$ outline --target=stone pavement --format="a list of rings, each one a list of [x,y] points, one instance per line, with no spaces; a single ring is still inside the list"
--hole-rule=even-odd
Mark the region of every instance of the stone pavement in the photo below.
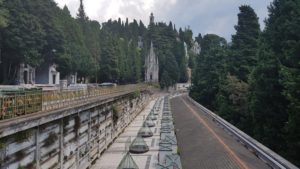
[[[148,106],[144,109],[144,111],[139,114],[134,120],[125,130],[114,142],[104,153],[96,163],[96,164],[92,166],[92,169],[116,169],[123,157],[125,156],[126,152],[126,146],[128,146],[127,140],[130,138],[131,142],[135,138],[144,121],[144,119],[149,113],[154,104],[154,101],[151,101]],[[147,166],[147,161],[152,160],[155,160],[150,157],[154,154],[150,151],[142,155],[132,155],[132,157],[138,166],[140,169],[149,168],[149,163]],[[156,142],[159,138],[159,133],[153,133],[154,135],[153,137],[145,139],[146,143],[151,146],[152,140],[153,138]],[[154,147],[156,145],[152,145],[153,147],[151,148],[158,149],[158,147]]]
[[[145,120],[150,117],[154,118],[154,112],[158,112],[155,117],[156,120],[152,119],[155,125],[155,126],[150,129],[154,135],[143,139],[149,148],[149,151],[141,154],[134,154],[130,151],[132,159],[130,163],[135,163],[134,165],[138,166],[139,169],[173,169],[175,165],[178,169],[182,169],[179,156],[177,154],[177,142],[175,136],[172,115],[170,111],[169,104],[169,99],[166,97],[164,100],[161,96],[156,102],[158,106],[154,106],[155,101],[151,101],[147,107],[126,127],[124,131],[112,144],[97,161],[91,168],[94,169],[116,169],[125,155],[128,157],[128,149],[131,142],[135,139]],[[152,114],[150,113],[152,109]]]

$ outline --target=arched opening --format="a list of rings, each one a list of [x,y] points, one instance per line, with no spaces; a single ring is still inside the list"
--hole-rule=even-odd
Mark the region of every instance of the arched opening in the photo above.
[[[24,84],[28,84],[28,72],[26,71],[24,71],[24,77],[23,75],[24,80]]]

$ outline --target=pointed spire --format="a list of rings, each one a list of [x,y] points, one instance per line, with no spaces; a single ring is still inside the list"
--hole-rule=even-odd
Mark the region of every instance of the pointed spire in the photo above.
[[[150,15],[150,24],[154,24],[154,16],[152,12]]]
[[[151,41],[150,51],[149,58],[151,64],[151,61],[156,59],[153,46],[153,42]]]
[[[151,40],[150,49],[150,50],[145,60],[145,81],[148,82],[158,82],[159,78],[159,72],[158,59],[154,51],[154,46],[152,41]]]

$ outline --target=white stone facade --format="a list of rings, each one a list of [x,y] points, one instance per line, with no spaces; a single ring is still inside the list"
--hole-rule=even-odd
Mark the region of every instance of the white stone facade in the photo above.
[[[21,63],[19,67],[18,80],[18,84],[22,85],[25,84],[35,84],[35,68],[30,66],[31,65],[27,64],[22,63],[22,65]]]
[[[186,42],[184,42],[184,44],[185,56],[187,59],[188,61],[189,57],[188,50]]]
[[[150,52],[149,53],[145,60],[145,82],[158,82],[159,80],[159,62],[157,56],[155,54],[153,46],[153,43],[151,42]]]
[[[197,41],[195,41],[191,49],[191,50],[194,54],[199,55],[201,51],[201,47]]]
[[[36,84],[40,84],[55,85],[59,85],[60,81],[60,72],[59,72],[56,70],[57,66],[56,64],[48,65],[47,63],[46,65],[40,66],[36,71]]]

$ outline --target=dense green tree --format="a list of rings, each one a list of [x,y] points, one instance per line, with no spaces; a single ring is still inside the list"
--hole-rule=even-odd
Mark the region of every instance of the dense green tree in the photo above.
[[[195,40],[200,46],[202,41],[203,37],[202,39],[202,34],[200,32],[196,38],[195,36]]]
[[[118,59],[116,55],[117,51],[116,47],[116,41],[110,33],[104,32],[103,31],[104,35],[102,35],[104,42],[102,48],[101,56],[100,75],[100,79],[98,79],[102,82],[117,82],[119,78]]]
[[[89,69],[85,71],[82,72],[82,76],[86,76],[88,75],[91,80],[97,82],[98,73],[99,69],[100,55],[100,24],[96,21],[91,21],[87,16],[84,9],[83,0],[80,0],[80,3],[77,15],[77,21],[82,30],[84,42],[87,49],[88,49],[88,54],[87,52],[82,55],[84,57],[82,61],[90,61],[84,64],[90,63],[87,65]]]
[[[147,30],[145,26],[141,20],[139,23],[139,35],[141,36],[145,36]]]
[[[179,73],[179,81],[177,82],[184,83],[188,81],[187,68],[188,65],[187,60],[184,49],[184,43],[181,41],[176,41],[175,44],[174,49],[173,49],[176,61],[178,63]]]
[[[300,149],[300,103],[300,97],[299,93],[300,83],[300,21],[300,4],[298,0],[274,0],[274,1],[269,8],[269,17],[266,22],[266,27],[265,32],[266,36],[266,40],[270,47],[273,53],[280,62],[280,81],[284,88],[283,93],[290,103],[288,108],[289,118],[287,125],[288,135],[287,139],[288,145],[287,157],[300,167],[300,159],[299,155]],[[286,112],[282,111],[282,115]]]
[[[12,0],[0,2],[1,34],[1,59],[2,61],[0,81],[8,83],[16,78],[18,67],[20,63],[26,63],[38,67],[54,63],[58,64],[58,68],[63,78],[73,73],[78,73],[80,79],[85,76],[93,82],[97,82],[97,77],[102,81],[118,81],[123,84],[128,83],[134,83],[143,81],[145,57],[148,53],[151,41],[153,41],[160,65],[160,76],[166,71],[170,81],[165,83],[167,88],[179,81],[184,83],[187,79],[187,62],[183,52],[183,45],[184,40],[192,42],[192,31],[186,29],[183,33],[183,39],[178,42],[178,33],[171,21],[169,24],[152,22],[147,29],[143,22],[134,20],[131,23],[127,18],[124,22],[120,19],[116,20],[109,20],[101,25],[95,21],[91,21],[86,14],[84,8],[83,0],[80,0],[80,3],[76,19],[72,18],[67,7],[60,9],[53,0],[38,0],[34,1],[30,0]],[[142,48],[138,48],[138,40],[142,40],[143,44]],[[104,70],[108,72],[107,76],[102,71]]]
[[[284,127],[288,116],[286,112],[287,106],[286,108],[287,103],[286,99],[282,95],[283,88],[280,82],[280,76],[279,74],[280,68],[278,60],[272,51],[270,51],[268,46],[265,41],[260,44],[261,47],[259,51],[258,64],[251,74],[250,83],[251,90],[250,105],[250,109],[252,113],[253,119],[253,136],[264,144],[269,146],[272,149],[276,151],[282,152],[286,149],[285,145],[284,136]]]
[[[4,68],[7,66],[3,66],[2,63],[3,63],[2,59],[3,37],[2,38],[3,34],[3,29],[8,26],[8,12],[7,8],[3,6],[3,0],[0,0],[0,67],[1,65],[0,72],[0,85],[3,78],[8,79],[8,77],[7,77],[5,69],[7,69],[8,68]],[[3,72],[5,73],[2,73]]]
[[[177,63],[173,54],[173,53],[170,52],[166,52],[165,55],[166,58],[165,67],[164,71],[168,72],[168,77],[169,75],[170,79],[169,83],[171,86],[176,84],[178,82],[180,75],[178,69],[179,71],[178,63]],[[166,87],[169,87],[167,84]]]
[[[163,71],[161,78],[160,83],[161,88],[168,88],[168,87],[173,85],[171,83],[172,79],[170,77],[168,72],[167,71]]]
[[[186,28],[184,31],[184,40],[187,44],[189,50],[192,46],[193,40],[193,33],[191,29],[190,28]]]
[[[248,105],[249,85],[243,81],[239,80],[236,76],[233,76],[229,74],[225,76],[220,75],[219,85],[219,89],[216,100],[217,111],[220,116],[227,120],[232,124],[241,129],[249,134],[251,134],[253,129],[249,126],[252,126],[252,117],[249,112],[248,107]]]
[[[161,88],[163,88],[167,89],[172,86],[173,86],[178,82],[180,74],[179,75],[179,71],[178,73],[179,68],[174,56],[170,51],[166,51],[166,53],[164,53],[166,61],[164,67],[163,71],[162,69],[162,74],[160,80],[160,84]]]
[[[269,9],[269,17],[266,21],[266,27],[263,33],[260,33],[258,19],[252,8],[248,6],[241,6],[238,16],[238,25],[235,27],[237,32],[232,38],[232,45],[229,50],[222,54],[223,57],[219,58],[215,56],[218,52],[214,51],[208,55],[207,51],[215,48],[217,43],[208,43],[206,35],[201,39],[202,53],[197,57],[196,66],[193,72],[192,87],[190,95],[202,104],[216,111],[224,118],[272,149],[286,157],[297,165],[300,165],[298,154],[300,150],[299,142],[300,138],[300,117],[299,113],[300,101],[299,93],[300,83],[300,68],[299,64],[300,44],[300,19],[300,3],[295,0],[274,0]],[[179,37],[184,37],[183,31],[179,29]],[[209,58],[206,56],[213,56],[218,59]]]
[[[142,42],[146,42],[146,29],[141,21],[139,26],[136,20],[130,23],[128,22],[127,26],[123,25],[121,20],[115,21],[109,20],[108,22],[104,23],[101,32],[104,33],[101,39],[101,43],[105,43],[105,35],[104,34],[109,32],[114,38],[117,42],[116,49],[116,53],[118,60],[119,77],[118,81],[122,84],[127,83],[134,83],[142,81],[142,75],[144,71],[143,69],[144,57],[148,54],[144,52],[144,49],[138,49],[138,42],[139,38],[142,38]],[[101,44],[101,51],[103,47]],[[145,46],[147,45],[142,45]]]
[[[126,83],[127,81],[130,77],[132,73],[130,71],[131,66],[128,61],[127,57],[128,53],[128,45],[125,39],[123,38],[119,38],[117,48],[118,63],[118,67],[120,72],[119,77],[119,83],[122,84]]]
[[[60,18],[59,22],[60,28],[64,34],[65,44],[64,49],[65,47],[65,53],[59,57],[61,58],[58,62],[59,67],[59,71],[61,72],[62,77],[64,77],[69,74],[72,73],[81,72],[82,75],[82,73],[84,68],[80,65],[80,61],[82,57],[87,55],[90,53],[89,52],[85,45],[83,32],[82,32],[81,28],[74,18],[72,18],[68,9],[65,5],[64,7],[60,14]]]
[[[91,69],[90,76],[91,78],[95,78],[97,77],[97,73],[99,70],[99,63],[101,59],[100,56],[101,51],[99,50],[101,49],[100,42],[100,24],[96,21],[88,21],[85,26],[84,36],[86,47],[88,48],[90,55],[89,54],[89,59],[92,61],[90,65],[89,66]],[[92,80],[97,82],[97,79],[94,80]]]
[[[139,49],[132,43],[131,43],[129,47],[129,56],[133,57],[132,58],[132,63],[130,63],[131,67],[133,70],[132,69],[133,74],[132,76],[133,80],[132,78],[132,83],[142,82],[141,81],[142,69],[141,54]]]
[[[83,23],[87,21],[88,19],[87,15],[86,14],[84,8],[83,0],[80,0],[80,5],[78,9],[77,17],[80,21],[81,22]]]
[[[7,21],[8,17],[8,13],[7,9],[3,6],[3,0],[0,0],[0,29],[7,26],[7,25],[8,19]]]
[[[188,48],[189,50],[192,46],[193,38],[193,34],[192,30],[188,29],[190,28],[185,28],[184,32],[181,27],[178,32],[180,40],[187,43]]]
[[[232,52],[229,58],[229,72],[233,75],[237,76],[240,79],[246,82],[251,71],[257,62],[256,56],[258,48],[258,42],[260,31],[260,27],[258,22],[258,18],[255,12],[249,5],[244,5],[239,8],[240,12],[238,15],[238,23],[235,27],[236,31],[236,34],[232,36]]]
[[[224,65],[224,71],[229,73],[225,76],[220,73],[220,79],[219,84],[220,88],[217,99],[218,113],[233,124],[235,125],[249,134],[252,134],[252,128],[248,126],[252,126],[252,118],[248,107],[249,87],[247,83],[250,73],[253,69],[257,63],[258,41],[259,41],[260,31],[258,20],[258,18],[254,10],[250,6],[246,5],[242,5],[239,9],[240,9],[240,13],[238,15],[238,23],[235,27],[236,31],[236,34],[232,36],[232,45],[228,55],[225,60]]]
[[[1,36],[3,40],[2,46],[3,50],[3,57],[2,78],[1,76],[2,81],[8,83],[16,78],[16,72],[20,63],[30,64],[32,66],[40,66],[45,63],[52,64],[59,61],[61,56],[64,54],[64,40],[62,32],[61,32],[57,21],[59,12],[61,11],[57,6],[55,2],[48,0],[47,1],[39,0],[35,1],[27,0],[22,1],[16,0],[4,1],[3,4],[9,13],[9,19],[8,26],[1,31]]]
[[[26,8],[26,5],[30,5],[28,1],[24,2],[20,0],[16,0],[12,1],[5,1],[5,5],[9,12],[8,26],[1,31],[3,40],[2,44],[1,57],[3,63],[2,70],[2,76],[3,82],[9,83],[16,78],[16,73],[18,64],[22,63],[27,63],[36,66],[43,62],[44,58],[41,54],[43,49],[45,45],[45,32],[37,17],[29,12]]]
[[[55,63],[59,60],[59,56],[63,54],[64,52],[64,45],[65,41],[63,37],[63,33],[60,29],[59,26],[60,27],[58,20],[59,18],[59,14],[61,10],[54,1],[50,0],[38,0],[34,1],[30,0],[25,0],[23,1],[25,9],[32,15],[38,18],[38,22],[41,26],[45,33],[45,35],[43,39],[45,42],[45,44],[42,49],[41,54],[42,55],[44,59],[44,63],[51,64]]]
[[[219,77],[222,73],[224,68],[223,67],[223,61],[226,56],[226,41],[225,39],[213,34],[208,34],[203,37],[202,44],[202,51],[200,55],[196,59],[196,66],[193,72],[192,82],[192,86],[190,94],[195,100],[204,105],[210,108],[215,109],[216,99],[217,94],[219,90],[219,82],[220,78]]]

